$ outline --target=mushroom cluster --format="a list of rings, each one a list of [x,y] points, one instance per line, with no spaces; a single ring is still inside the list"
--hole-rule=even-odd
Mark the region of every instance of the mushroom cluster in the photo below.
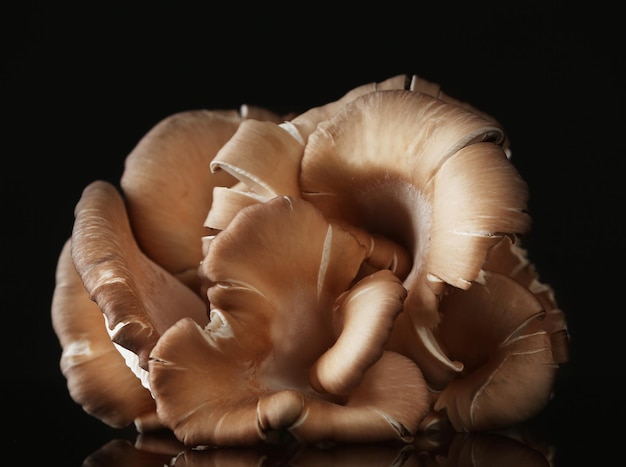
[[[59,255],[51,309],[53,326],[62,348],[60,364],[72,398],[90,414],[115,428],[134,424],[140,433],[169,428],[186,446],[238,446],[294,439],[307,443],[411,441],[417,432],[448,426],[459,432],[489,430],[512,426],[537,414],[549,402],[559,365],[569,360],[567,325],[550,286],[541,282],[519,241],[530,231],[531,219],[527,211],[528,187],[509,159],[509,141],[501,125],[490,116],[441,92],[439,86],[415,76],[399,76],[353,89],[338,100],[296,115],[280,115],[262,107],[244,106],[239,110],[184,111],[166,118],[149,131],[127,157],[119,187],[99,179],[86,186],[76,207],[73,231]]]

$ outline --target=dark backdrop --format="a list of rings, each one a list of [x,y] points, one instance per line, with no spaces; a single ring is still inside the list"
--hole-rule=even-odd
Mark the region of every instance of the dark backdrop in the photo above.
[[[87,415],[70,400],[58,364],[60,349],[49,320],[57,254],[72,231],[73,208],[85,186],[96,178],[118,183],[126,155],[155,123],[174,112],[202,108],[237,108],[246,102],[282,112],[300,111],[334,100],[353,87],[403,73],[417,75],[440,84],[445,93],[468,102],[499,119],[511,137],[514,163],[530,185],[533,230],[526,244],[544,282],[552,284],[561,308],[566,312],[572,339],[572,361],[562,371],[553,401],[537,421],[549,442],[556,444],[558,466],[576,460],[609,459],[620,454],[615,428],[626,414],[622,389],[622,330],[624,175],[624,36],[617,9],[598,2],[549,1],[387,2],[372,3],[256,2],[228,7],[186,2],[25,2],[16,10],[5,10],[2,20],[2,281],[4,328],[2,386],[8,451],[75,466],[110,439],[134,434],[112,430]],[[46,440],[46,450],[31,451],[30,445]]]

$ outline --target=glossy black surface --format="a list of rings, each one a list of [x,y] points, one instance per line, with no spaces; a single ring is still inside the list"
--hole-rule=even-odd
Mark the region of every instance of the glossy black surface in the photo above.
[[[571,362],[563,367],[552,403],[523,429],[532,434],[533,446],[548,447],[553,465],[598,465],[622,459],[621,424],[626,412],[622,391],[623,307],[624,125],[624,35],[617,9],[597,2],[464,2],[436,6],[420,2],[376,2],[340,12],[330,4],[293,4],[198,8],[184,2],[113,3],[103,2],[42,2],[25,3],[3,16],[2,101],[2,223],[3,373],[3,451],[13,461],[77,465],[102,462],[102,448],[117,438],[135,443],[134,429],[114,430],[85,414],[70,398],[58,366],[60,348],[50,325],[50,305],[57,256],[72,227],[74,207],[85,185],[98,178],[118,183],[126,155],[152,125],[174,112],[199,108],[237,108],[246,102],[280,111],[300,111],[334,100],[353,87],[402,73],[415,74],[441,85],[444,92],[495,116],[506,128],[512,141],[513,161],[530,185],[533,230],[526,244],[543,281],[550,283],[568,319],[572,347]],[[164,465],[167,455],[138,462],[132,445],[117,446],[118,465]],[[290,451],[270,455],[267,462],[305,464]],[[347,453],[364,465],[363,448]],[[382,445],[378,451],[386,460],[396,452]]]

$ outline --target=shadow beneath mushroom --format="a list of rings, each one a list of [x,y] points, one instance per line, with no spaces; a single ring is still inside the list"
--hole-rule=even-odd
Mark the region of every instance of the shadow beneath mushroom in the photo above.
[[[414,442],[410,444],[391,442],[367,444],[344,444],[314,445],[300,443],[294,440],[280,444],[264,444],[246,447],[208,448],[190,448],[185,446],[169,432],[140,434],[134,444],[127,439],[114,439],[87,457],[83,463],[83,467],[118,466],[148,467],[157,465],[182,466],[307,466],[392,466],[396,467],[425,466],[458,466],[503,465],[514,467],[548,467],[554,465],[554,448],[525,430],[514,429],[495,433],[457,433],[451,430],[438,430],[417,435]]]

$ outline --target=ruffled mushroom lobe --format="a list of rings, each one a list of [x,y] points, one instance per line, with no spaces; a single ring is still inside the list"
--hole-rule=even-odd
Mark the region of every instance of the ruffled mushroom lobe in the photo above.
[[[207,233],[202,224],[212,202],[212,186],[231,185],[237,181],[225,173],[214,175],[208,170],[209,164],[219,149],[232,137],[242,120],[237,111],[186,111],[169,116],[153,127],[139,142],[126,159],[121,183],[132,227],[138,243],[146,254],[170,273],[176,275],[197,291],[196,271],[202,255],[200,238]]]
[[[76,207],[71,246],[72,258],[77,270],[91,298],[105,315],[111,339],[117,344],[137,355],[139,366],[147,371],[149,353],[161,334],[182,317],[191,317],[203,326],[208,322],[205,302],[199,296],[149,258],[139,249],[130,227],[123,199],[112,184],[102,181],[95,181],[86,187]],[[133,368],[140,374],[139,368]]]
[[[426,94],[445,102],[462,107],[469,111],[482,117],[487,121],[491,121],[497,128],[502,126],[493,116],[486,113],[475,107],[469,103],[456,99],[445,93],[443,91],[438,83],[434,83],[416,75],[412,75],[407,89],[409,90]],[[511,154],[510,149],[510,142],[507,134],[503,133],[497,142],[505,151],[509,158]]]
[[[210,165],[211,171],[218,174],[228,172],[249,187],[251,191],[255,192],[269,199],[279,195],[288,196],[299,196],[298,175],[302,151],[302,145],[289,134],[279,126],[272,122],[265,122],[254,120],[245,120],[241,125],[236,133],[220,150]]]
[[[508,137],[495,119],[442,93],[437,84],[403,75],[355,88],[336,101],[297,115],[280,116],[259,107],[242,106],[241,111],[199,111],[178,113],[155,125],[127,158],[120,195],[112,185],[98,180],[87,187],[76,207],[74,232],[59,258],[52,311],[53,323],[63,349],[61,366],[73,398],[88,411],[112,426],[124,426],[133,420],[140,431],[166,426],[187,446],[251,444],[279,440],[286,434],[307,442],[410,441],[417,430],[437,425],[445,416],[458,432],[506,427],[535,415],[548,401],[558,365],[569,360],[567,326],[550,287],[542,283],[515,239],[530,229],[526,185],[509,161]]]
[[[558,307],[552,287],[541,281],[534,265],[528,258],[528,251],[520,246],[520,242],[510,237],[505,237],[492,249],[484,267],[486,270],[507,275],[525,287],[539,299],[546,313],[543,324],[544,328],[549,332],[554,360],[559,364],[568,362],[570,357],[569,348],[570,343],[567,323],[565,313]]]
[[[239,210],[253,203],[266,201],[275,196],[301,197],[301,193],[298,178],[302,156],[308,137],[320,122],[328,119],[340,110],[342,106],[362,95],[381,89],[405,89],[409,81],[406,75],[398,75],[379,83],[369,83],[353,89],[336,101],[309,110],[279,124],[275,120],[257,121],[253,118],[242,123],[234,135],[219,151],[210,166],[213,173],[227,172],[240,182],[234,187],[216,186],[213,195],[215,200],[204,225],[211,229],[222,230]]]
[[[58,259],[51,311],[52,325],[62,347],[60,366],[72,398],[77,403],[89,414],[116,428],[128,426],[133,420],[152,419],[155,413],[155,405],[151,395],[126,365],[124,359],[111,341],[106,329],[104,316],[96,304],[90,298],[72,262],[70,239],[64,245]]]
[[[249,119],[279,123],[285,118],[260,107],[245,105],[239,110],[203,110],[179,112],[166,118],[153,127],[140,141],[126,159],[121,184],[135,236],[142,249],[151,259],[199,293],[197,267],[203,257],[200,238],[206,234],[203,222],[212,203],[212,186],[231,186],[237,182],[228,172],[212,173],[207,169],[217,153],[233,136],[241,123]]]
[[[210,165],[211,171],[216,175],[227,173],[236,178],[237,182],[234,186],[214,186],[213,191],[213,202],[204,223],[205,227],[214,231],[223,230],[240,211],[250,205],[265,202],[277,196],[300,197],[300,191],[298,183],[298,176],[303,149],[303,145],[284,129],[274,123],[265,121],[247,120],[241,125],[236,133],[220,150]],[[205,246],[203,253],[207,254]]]
[[[270,440],[284,430],[305,441],[338,440],[409,439],[428,408],[426,387],[418,368],[407,358],[391,352],[383,353],[382,345],[391,329],[393,320],[402,309],[404,290],[396,277],[388,271],[354,284],[366,251],[356,238],[341,228],[328,223],[316,208],[300,198],[276,197],[266,202],[254,204],[242,210],[210,243],[200,270],[210,282],[207,294],[212,307],[210,323],[204,328],[189,320],[182,320],[165,333],[154,348],[150,360],[150,383],[161,419],[187,445],[238,445]],[[361,334],[365,327],[359,320],[374,305],[361,306],[367,296],[379,304],[381,316],[369,317],[374,326],[366,331],[370,341]],[[401,384],[406,396],[389,398],[389,393]],[[323,389],[321,393],[314,390],[312,384]]]
[[[504,132],[497,124],[463,108],[421,93],[402,90],[388,90],[366,94],[350,102],[331,118],[320,123],[309,137],[301,163],[300,184],[304,198],[316,205],[332,221],[338,219],[374,234],[384,235],[409,250],[413,261],[412,269],[404,283],[409,292],[406,305],[414,320],[422,326],[434,326],[438,320],[436,307],[445,283],[466,290],[478,276],[488,251],[504,235],[527,232],[531,221],[526,212],[527,186],[507,159],[500,144],[504,139]]]
[[[435,410],[445,410],[456,431],[488,430],[512,426],[533,416],[547,404],[550,398],[558,364],[553,357],[550,332],[545,329],[545,312],[541,303],[535,295],[508,276],[498,273],[486,272],[482,283],[478,283],[468,290],[453,290],[441,301],[442,321],[436,330],[437,339],[450,357],[464,363],[464,372],[441,392],[434,406]]]
[[[361,85],[352,89],[337,100],[308,110],[283,123],[283,126],[292,136],[303,144],[306,144],[309,136],[316,128],[319,123],[331,118],[340,111],[343,106],[364,95],[374,92],[386,90],[395,90],[406,89],[414,82],[406,75],[396,75],[381,82],[373,82]]]

